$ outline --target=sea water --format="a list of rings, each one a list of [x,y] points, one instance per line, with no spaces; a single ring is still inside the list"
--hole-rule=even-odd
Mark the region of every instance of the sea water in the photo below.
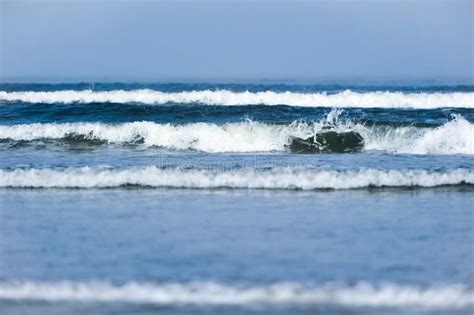
[[[359,86],[275,84],[0,84],[0,307],[6,314],[101,314],[105,313],[168,314],[472,314],[474,307],[474,87],[470,86]],[[363,137],[363,149],[345,153],[295,154],[288,149],[293,138],[308,138],[329,128],[339,133],[356,132]]]

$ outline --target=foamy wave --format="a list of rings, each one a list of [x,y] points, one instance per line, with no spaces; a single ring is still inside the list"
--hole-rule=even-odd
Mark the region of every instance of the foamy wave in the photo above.
[[[83,167],[79,168],[51,169],[28,169],[0,170],[0,187],[58,188],[97,188],[118,187],[129,185],[152,187],[187,188],[201,188],[205,189],[220,188],[263,189],[299,189],[304,190],[327,189],[349,189],[371,187],[433,187],[445,185],[474,184],[474,170],[462,169],[457,169],[446,171],[408,170],[387,170],[369,169],[347,170],[340,171],[298,168],[277,168],[261,170],[247,168],[228,171],[222,170],[209,170],[195,169],[183,170],[178,168],[172,169],[163,169],[153,166],[148,167],[117,169]]]
[[[78,135],[90,140],[102,140],[111,143],[124,143],[141,141],[147,146],[158,146],[170,149],[184,150],[189,149],[210,152],[252,152],[285,151],[292,137],[307,138],[322,130],[325,121],[314,123],[295,122],[289,125],[276,125],[253,122],[231,123],[220,125],[209,123],[197,123],[182,125],[160,124],[149,122],[136,122],[113,125],[100,123],[24,124],[8,126],[0,125],[0,139],[22,140],[61,139],[71,135]],[[474,125],[458,115],[455,119],[437,128],[397,127],[368,127],[360,124],[346,123],[338,124],[337,131],[355,131],[360,133],[364,139],[364,150],[379,150],[394,153],[419,154],[474,154]]]
[[[114,143],[134,142],[139,139],[149,146],[159,146],[171,149],[191,149],[209,152],[251,152],[277,150],[283,150],[290,136],[306,133],[303,127],[299,133],[298,129],[285,126],[275,126],[249,122],[220,125],[205,123],[199,123],[184,125],[158,124],[151,122],[135,122],[116,125],[110,125],[98,123],[35,124],[26,125],[0,126],[0,139],[31,140],[46,138],[51,139],[61,139],[71,134],[84,136],[90,139],[99,139]]]
[[[271,305],[306,304],[327,304],[348,306],[377,307],[416,307],[448,309],[453,308],[464,308],[474,306],[474,291],[461,285],[426,288],[388,284],[376,286],[366,283],[361,283],[351,286],[328,284],[317,287],[306,286],[293,283],[280,283],[264,286],[232,286],[208,282],[156,284],[146,283],[129,283],[122,285],[94,282],[90,283],[74,282],[40,283],[32,282],[0,283],[0,299],[7,300],[34,300],[54,302],[66,301],[97,302],[148,303],[165,305],[176,304],[221,305],[241,305],[264,304]]]
[[[360,93],[348,90],[334,94],[328,94],[324,92],[318,93],[278,92],[269,91],[255,92],[234,92],[226,90],[210,91],[212,90],[190,91],[171,93],[145,89],[129,91],[122,90],[104,91],[94,91],[90,90],[78,91],[74,90],[43,92],[26,91],[22,92],[10,92],[0,91],[0,101],[17,101],[33,103],[109,103],[130,103],[153,104],[182,103],[196,103],[212,105],[250,105],[254,104],[269,105],[281,105],[315,107],[353,107],[370,108],[374,107],[391,108],[422,108],[427,109],[445,107],[453,107],[474,108],[474,93],[468,92],[436,93],[417,93],[385,92],[381,91]]]
[[[474,155],[474,124],[469,122],[459,115],[455,115],[454,119],[439,127],[435,128],[421,128],[409,127],[387,128],[368,128],[359,125],[353,127],[354,130],[360,132],[365,141],[364,150],[381,150],[394,153],[411,154],[461,154]]]

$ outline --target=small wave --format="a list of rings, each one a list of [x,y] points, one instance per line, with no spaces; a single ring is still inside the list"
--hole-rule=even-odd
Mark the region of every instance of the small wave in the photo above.
[[[150,167],[115,169],[83,167],[79,168],[51,169],[28,169],[0,170],[0,187],[21,188],[104,188],[130,186],[179,188],[199,188],[203,189],[224,188],[251,189],[283,189],[306,190],[329,189],[349,189],[373,187],[434,187],[448,185],[474,184],[474,170],[458,169],[443,171],[413,170],[380,170],[376,169],[336,170],[312,169],[293,167],[266,169],[261,170],[246,168],[227,171],[223,170],[184,169],[175,168],[171,169],[148,166]]]
[[[323,129],[327,121],[309,123],[297,121],[288,125],[267,124],[249,121],[238,123],[229,123],[221,125],[210,123],[195,123],[183,125],[159,124],[151,122],[137,122],[111,125],[100,123],[68,123],[58,124],[54,123],[38,124],[0,125],[0,140],[27,141],[46,139],[64,140],[71,139],[91,140],[92,143],[141,143],[146,146],[157,146],[175,150],[195,150],[213,153],[226,152],[258,152],[287,151],[292,138],[296,137],[305,139],[312,136]],[[474,125],[459,115],[452,120],[438,128],[400,127],[377,126],[369,127],[364,125],[347,122],[337,124],[336,131],[341,132],[353,131],[358,133],[364,138],[364,150],[378,150],[392,153],[415,154],[463,154],[474,155]]]
[[[174,283],[161,284],[143,283],[127,283],[120,286],[102,282],[62,282],[48,283],[26,282],[14,282],[12,283],[0,283],[0,300],[27,300],[57,302],[66,301],[89,302],[113,302],[169,305],[178,304],[213,305],[239,305],[243,306],[255,304],[278,305],[306,304],[317,305],[325,304],[361,307],[420,307],[434,309],[466,308],[474,306],[474,292],[463,285],[454,285],[439,287],[429,287],[405,286],[393,284],[373,285],[366,283],[361,283],[350,286],[346,285],[328,284],[320,286],[307,286],[295,283],[279,283],[263,286],[227,285],[210,282]]]
[[[394,153],[405,154],[442,154],[446,155],[455,154],[459,154],[474,155],[474,125],[459,115],[454,115],[454,119],[441,126],[434,128],[401,127],[393,128],[374,127],[370,128],[361,125],[357,125],[353,127],[355,131],[359,131],[362,135],[365,141],[365,150],[381,150]]]
[[[324,92],[316,93],[280,92],[267,91],[257,92],[234,92],[227,90],[219,90],[215,91],[207,90],[178,92],[172,93],[146,89],[128,91],[123,90],[103,91],[94,91],[90,90],[80,91],[75,90],[42,92],[33,91],[15,92],[0,91],[0,101],[38,103],[129,103],[152,104],[183,103],[194,103],[210,105],[283,105],[309,107],[349,107],[372,108],[413,108],[428,109],[444,107],[474,108],[474,93],[464,92],[436,93],[410,93],[381,91],[360,93],[349,90],[333,94],[328,94]]]

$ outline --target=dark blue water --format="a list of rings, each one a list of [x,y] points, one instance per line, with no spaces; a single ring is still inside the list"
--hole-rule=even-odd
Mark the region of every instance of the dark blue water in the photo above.
[[[248,84],[165,84],[81,83],[77,84],[0,84],[0,307],[9,314],[150,313],[181,314],[308,314],[471,314],[474,310],[474,86],[399,86]],[[330,131],[336,134],[357,133],[363,139],[360,147],[337,152],[327,146],[320,153],[298,154],[290,147],[293,139],[306,139]]]

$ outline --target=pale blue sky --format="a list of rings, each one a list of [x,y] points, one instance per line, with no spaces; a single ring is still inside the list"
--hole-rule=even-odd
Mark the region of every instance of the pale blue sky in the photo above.
[[[193,80],[276,79],[366,78],[409,79],[460,79],[473,81],[473,37],[474,1],[217,1],[32,1],[1,1],[1,75],[3,81],[30,79],[56,80],[139,81]]]

